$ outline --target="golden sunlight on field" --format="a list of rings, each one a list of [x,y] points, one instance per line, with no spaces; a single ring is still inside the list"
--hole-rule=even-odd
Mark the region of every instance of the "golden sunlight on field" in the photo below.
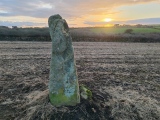
[[[108,24],[104,25],[104,27],[113,27],[115,25],[111,24]]]

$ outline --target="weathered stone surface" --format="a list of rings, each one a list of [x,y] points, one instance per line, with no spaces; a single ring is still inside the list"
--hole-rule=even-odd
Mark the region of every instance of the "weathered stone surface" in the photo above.
[[[69,28],[65,20],[59,15],[54,15],[50,17],[48,21],[50,34],[52,41],[52,51],[50,69],[50,73],[49,80],[50,78],[49,85],[49,95],[51,103],[55,106],[70,105],[75,105],[80,102],[79,91],[78,79],[77,78],[76,69],[74,59],[74,54],[72,44],[72,39],[69,32]]]

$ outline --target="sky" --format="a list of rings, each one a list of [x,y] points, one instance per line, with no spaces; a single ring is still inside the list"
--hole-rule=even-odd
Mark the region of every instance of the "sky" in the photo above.
[[[99,26],[109,26],[115,24],[160,24],[160,0],[0,0],[0,26],[8,26],[31,27],[47,27],[48,25],[48,20],[49,16],[56,14],[60,14],[66,20],[70,27],[87,27],[92,26],[90,27]]]

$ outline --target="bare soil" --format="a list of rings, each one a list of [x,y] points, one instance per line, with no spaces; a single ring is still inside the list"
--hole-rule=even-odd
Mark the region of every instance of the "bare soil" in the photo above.
[[[85,85],[92,91],[93,95],[92,100],[85,100],[81,99],[81,103],[76,106],[65,106],[58,108],[51,105],[48,98],[48,87],[51,51],[51,42],[0,42],[0,119],[5,120],[78,120],[160,120],[160,43],[135,43],[89,42],[75,42],[73,43],[79,83]]]

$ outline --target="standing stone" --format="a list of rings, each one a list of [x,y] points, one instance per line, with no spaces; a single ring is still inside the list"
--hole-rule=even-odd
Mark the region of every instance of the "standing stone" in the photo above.
[[[76,69],[74,59],[74,54],[72,44],[72,39],[69,32],[69,28],[65,20],[59,15],[52,15],[54,16],[50,16],[48,22],[49,26],[49,30],[52,41],[52,51],[50,69],[50,73],[49,80],[50,78],[49,85],[49,97],[52,105],[56,106],[69,105],[73,106],[80,102],[79,91],[78,79],[77,78]]]

